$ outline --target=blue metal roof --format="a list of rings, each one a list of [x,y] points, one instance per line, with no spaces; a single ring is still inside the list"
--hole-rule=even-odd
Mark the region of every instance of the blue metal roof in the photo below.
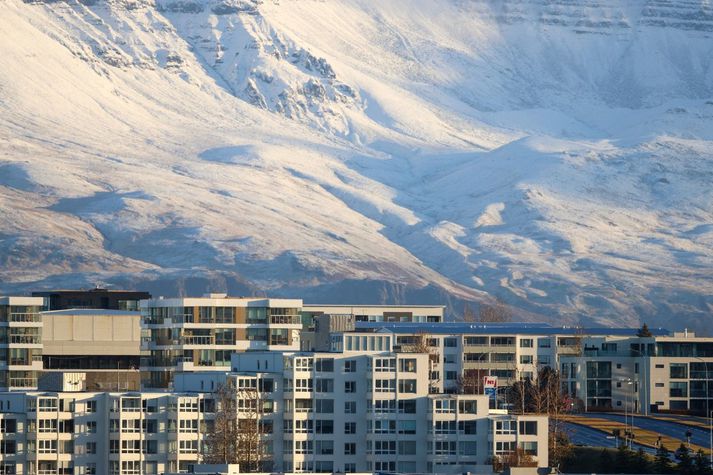
[[[374,331],[382,329],[401,334],[421,333],[442,334],[497,334],[510,335],[515,334],[538,335],[598,335],[635,336],[639,328],[582,327],[568,326],[554,326],[544,323],[519,322],[497,323],[469,323],[453,322],[431,323],[403,322],[356,322],[356,330]],[[652,335],[657,336],[671,335],[668,330],[661,328],[650,328]]]

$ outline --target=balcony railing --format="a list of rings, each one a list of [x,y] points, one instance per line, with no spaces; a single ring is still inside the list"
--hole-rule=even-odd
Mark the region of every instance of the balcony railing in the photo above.
[[[32,335],[9,335],[8,339],[10,344],[41,344],[41,337]]]
[[[295,315],[270,315],[270,324],[301,324],[300,317]]]
[[[215,344],[215,340],[213,336],[183,336],[181,339],[181,344],[186,345],[211,345]]]
[[[37,378],[9,378],[9,387],[14,387],[18,388],[25,387],[37,387]]]
[[[42,321],[40,315],[35,313],[10,313],[6,321],[10,322],[33,323],[38,323]]]

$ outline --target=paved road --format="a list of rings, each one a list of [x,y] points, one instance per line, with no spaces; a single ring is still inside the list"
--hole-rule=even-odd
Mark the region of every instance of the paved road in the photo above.
[[[685,434],[688,429],[692,432],[691,443],[697,445],[704,447],[709,447],[710,443],[710,435],[709,431],[699,428],[688,426],[673,422],[665,421],[639,416],[635,416],[633,419],[634,426],[660,434],[678,439],[682,442],[686,442]],[[582,416],[596,418],[606,419],[622,423],[626,422],[624,415],[605,413],[583,413]],[[629,415],[626,419],[631,425],[631,418]],[[668,447],[669,450],[674,450],[678,447]]]
[[[607,434],[602,431],[595,429],[570,423],[564,423],[564,430],[573,444],[586,446],[599,447],[616,448],[616,441],[613,439],[607,439],[608,434]],[[635,443],[634,442],[633,447],[634,451],[642,448],[646,453],[655,454],[655,450]]]

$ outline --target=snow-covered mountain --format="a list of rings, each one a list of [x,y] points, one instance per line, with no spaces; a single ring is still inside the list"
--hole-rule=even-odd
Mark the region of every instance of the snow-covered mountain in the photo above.
[[[304,296],[309,301],[445,302],[456,311],[462,302],[502,298],[517,308],[521,318],[576,323],[625,323],[710,328],[713,314],[713,7],[708,0],[107,0],[35,1],[5,0],[0,10],[0,290],[16,292],[32,288],[105,284],[140,286],[159,294],[212,290]]]

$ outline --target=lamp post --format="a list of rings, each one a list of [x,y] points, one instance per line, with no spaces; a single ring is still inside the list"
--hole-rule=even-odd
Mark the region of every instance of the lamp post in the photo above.
[[[629,396],[633,403],[633,386],[631,390],[632,391],[625,393],[624,410],[625,408],[625,430],[624,428],[625,445],[631,446],[630,436],[628,416]],[[624,382],[628,385],[633,385],[631,378],[626,378],[624,379],[618,379],[617,382]],[[632,410],[631,420],[632,432],[633,430],[633,412]]]

